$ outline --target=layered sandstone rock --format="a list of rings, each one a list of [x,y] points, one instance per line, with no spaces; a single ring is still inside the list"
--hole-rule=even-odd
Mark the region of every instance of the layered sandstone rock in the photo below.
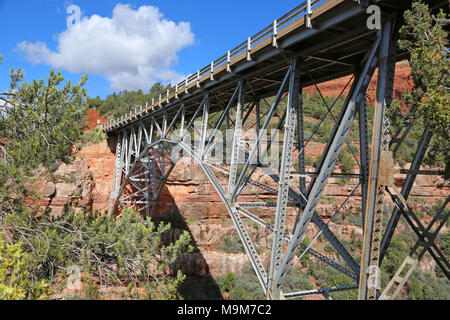
[[[110,146],[116,141],[110,140],[110,141],[86,146],[79,151],[76,155],[77,159],[83,160],[91,172],[94,183],[92,191],[88,196],[92,202],[92,211],[103,211],[108,209],[108,205],[113,175],[113,171],[115,159],[114,148]]]
[[[92,200],[91,196],[94,185],[94,180],[88,165],[81,159],[76,159],[70,164],[60,164],[57,170],[43,179],[37,180],[32,187],[33,191],[41,196],[40,203],[43,206],[52,208],[52,214],[58,215],[62,212],[65,205],[72,202],[77,208],[85,210],[92,210]]]
[[[74,207],[87,211],[105,211],[108,207],[109,196],[115,157],[106,142],[92,145],[84,147],[81,151],[76,154],[76,159],[70,164],[60,164],[55,172],[49,174],[35,182],[31,189],[41,196],[40,205],[51,208],[53,214],[57,215],[61,213],[65,205],[71,203]]]

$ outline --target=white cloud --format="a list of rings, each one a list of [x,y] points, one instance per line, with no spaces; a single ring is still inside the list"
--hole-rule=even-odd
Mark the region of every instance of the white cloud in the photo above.
[[[112,18],[97,16],[83,17],[80,22],[60,33],[57,37],[58,44],[56,51],[51,51],[44,42],[31,43],[26,41],[17,44],[18,49],[26,54],[27,60],[34,63],[45,63],[57,69],[63,69],[73,73],[84,73],[102,75],[106,77],[114,90],[134,90],[139,89],[148,90],[152,83],[156,81],[178,81],[184,77],[170,68],[179,60],[177,54],[181,49],[194,43],[194,35],[191,31],[190,23],[186,22],[175,23],[166,19],[156,6],[141,6],[135,11],[128,5],[119,4],[114,7]]]

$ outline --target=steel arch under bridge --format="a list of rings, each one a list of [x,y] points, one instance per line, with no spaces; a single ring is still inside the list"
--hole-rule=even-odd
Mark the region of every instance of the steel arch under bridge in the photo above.
[[[403,171],[406,181],[401,191],[393,184],[393,156],[412,129],[407,120],[405,129],[392,133],[386,113],[392,101],[395,63],[404,58],[405,53],[397,51],[396,38],[402,10],[401,1],[372,1],[381,7],[381,30],[367,30],[366,5],[353,1],[304,1],[299,6],[247,41],[177,85],[156,101],[104,126],[104,132],[117,135],[116,157],[109,212],[115,213],[125,207],[131,206],[150,216],[166,181],[177,162],[186,157],[199,164],[224,204],[232,220],[266,296],[271,299],[289,299],[344,290],[359,290],[359,299],[390,299],[395,298],[424,254],[428,252],[449,278],[450,264],[434,240],[448,219],[447,199],[428,227],[419,220],[406,202],[417,174],[438,174],[419,170],[432,136],[429,131],[425,129],[410,169]],[[306,252],[351,279],[354,284],[308,291],[282,292],[287,276]],[[359,198],[362,204],[363,242],[361,265],[341,241],[329,228],[329,223],[353,197]],[[379,269],[401,215],[419,238],[397,273],[383,291],[379,284]],[[336,178],[357,180],[358,184],[335,210],[327,222],[315,211],[329,180]],[[310,133],[305,130],[303,106],[303,87],[315,85],[328,111]],[[305,172],[306,149],[324,121],[331,121],[333,128],[315,172]],[[269,259],[262,260],[263,251],[253,242],[248,229],[249,223],[262,225],[274,234]],[[332,105],[323,97],[317,84],[347,75],[353,76]],[[372,143],[369,143],[368,109],[366,101],[366,92],[376,68],[378,73]],[[358,165],[358,173],[337,173],[335,168],[343,147],[348,147]],[[333,246],[339,261],[313,249],[314,243],[321,234]],[[276,201],[262,202],[256,198],[242,197],[243,190],[260,190],[276,197]],[[389,196],[395,207],[383,233],[383,209]],[[349,135],[356,121],[360,148],[350,148]],[[303,241],[311,221],[318,231],[310,246]],[[274,223],[267,222],[262,216],[274,216]],[[336,110],[341,96],[344,101],[340,110]]]

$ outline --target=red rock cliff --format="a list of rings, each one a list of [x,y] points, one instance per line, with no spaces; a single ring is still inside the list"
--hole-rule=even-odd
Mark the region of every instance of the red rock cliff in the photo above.
[[[394,98],[400,98],[404,90],[411,90],[413,87],[413,82],[411,76],[411,70],[408,63],[405,61],[397,63],[396,67],[394,89]],[[346,77],[322,83],[318,85],[319,88],[324,96],[333,97],[337,97],[351,78],[351,76]],[[375,100],[377,84],[377,79],[378,71],[376,70],[368,88],[367,94],[369,102],[373,104]],[[304,89],[305,91],[311,95],[314,91],[316,86],[312,86]],[[348,92],[348,88],[346,93]]]

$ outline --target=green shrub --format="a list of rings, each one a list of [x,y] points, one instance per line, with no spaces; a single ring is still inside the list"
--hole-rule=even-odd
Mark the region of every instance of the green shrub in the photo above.
[[[318,129],[315,135],[312,140],[316,142],[323,143],[327,143],[330,138],[332,132],[334,127],[332,123],[328,122],[323,122],[319,128]]]
[[[326,244],[324,248],[325,252],[330,253],[332,253],[334,251],[334,247],[329,243],[326,243]]]
[[[343,149],[339,158],[338,163],[340,165],[342,172],[347,173],[352,173],[355,165],[355,162],[353,157],[351,153],[347,150],[349,148],[345,147],[347,148]]]
[[[328,111],[328,110],[323,100],[325,100],[326,103],[330,108],[336,99],[333,97],[326,97],[322,98],[319,93],[314,92],[311,96],[305,95],[304,94],[303,105],[305,115],[312,117],[316,119],[321,119]],[[339,111],[343,104],[344,100],[342,96],[335,104],[332,110],[333,114],[335,117],[338,115]]]
[[[231,300],[258,300],[265,299],[265,297],[257,277],[253,269],[249,264],[243,268],[241,276],[237,277],[234,285],[232,290],[230,290],[228,298]]]
[[[223,286],[224,290],[228,292],[229,291],[234,287],[236,281],[236,277],[233,273],[229,273],[225,278],[223,284]]]
[[[308,273],[304,273],[298,270],[299,269],[294,269],[290,271],[290,272],[287,276],[285,282],[282,287],[282,288],[284,292],[292,292],[306,290],[310,290],[314,289],[314,288],[310,281]]]
[[[350,214],[346,216],[345,219],[347,221],[351,224],[355,226],[362,227],[362,217],[358,215]]]
[[[328,266],[327,266],[315,272],[315,276],[317,280],[317,284],[321,287],[324,288],[342,286],[354,284],[354,281],[347,276],[343,274]],[[355,300],[357,297],[357,290],[351,290],[349,291],[344,291],[331,293],[330,295],[333,299],[338,300]]]
[[[83,283],[84,297],[87,300],[98,300],[101,296],[97,286],[96,284],[91,277],[83,277],[82,280]],[[128,290],[128,294],[131,295],[132,286],[131,282],[127,288]]]
[[[308,238],[304,238],[303,242],[303,246],[298,250],[297,257],[301,257],[300,256],[309,245],[311,242]],[[304,254],[300,261],[300,262],[302,265],[303,266],[307,266],[310,261],[310,253],[305,253],[307,254]],[[304,245],[304,249],[303,247]]]
[[[103,132],[103,130],[98,127],[97,127],[85,132],[83,138],[83,142],[86,144],[93,144],[102,142],[107,140],[107,134]]]
[[[338,215],[335,215],[332,221],[336,224],[343,224],[344,222],[344,217],[343,219],[342,215],[336,214]]]
[[[409,299],[416,300],[450,300],[450,281],[445,278],[435,278],[428,274],[423,273],[419,270],[415,270],[413,274],[408,282],[407,287],[407,295]]]
[[[315,166],[315,161],[313,157],[308,155],[306,155],[305,160],[305,165],[308,166]],[[295,164],[298,166],[298,163]]]
[[[450,255],[450,232],[443,232],[441,233],[440,233],[437,240],[440,245],[441,248],[446,257],[449,257]]]
[[[22,248],[30,255],[30,268],[29,277],[36,280],[47,279],[52,279],[59,276],[60,271],[72,265],[80,266],[81,270],[88,273],[102,285],[122,285],[130,283],[135,287],[144,286],[150,298],[176,298],[176,288],[185,278],[183,274],[175,269],[177,260],[185,253],[192,250],[190,235],[185,231],[176,233],[169,224],[156,224],[148,218],[144,220],[135,212],[131,209],[124,210],[119,218],[112,216],[105,216],[98,212],[85,214],[81,213],[76,214],[72,208],[66,206],[65,210],[60,217],[51,216],[49,212],[45,213],[38,221],[32,213],[23,213],[7,217],[2,227],[12,234],[12,241],[16,243],[21,239],[26,238]]]
[[[46,280],[35,281],[28,276],[32,268],[31,260],[32,258],[30,254],[22,250],[22,245],[20,242],[15,244],[8,244],[2,239],[3,235],[0,233],[0,300],[13,300],[36,299],[44,299],[48,298],[49,284]]]
[[[382,284],[387,284],[388,281],[394,276],[398,269],[401,265],[406,256],[406,247],[404,242],[400,240],[398,236],[394,235],[392,238],[391,243],[386,253],[385,257],[381,266],[381,276]]]
[[[236,253],[245,252],[245,249],[240,239],[226,237],[221,244],[217,245],[218,246],[216,247],[229,253]]]

